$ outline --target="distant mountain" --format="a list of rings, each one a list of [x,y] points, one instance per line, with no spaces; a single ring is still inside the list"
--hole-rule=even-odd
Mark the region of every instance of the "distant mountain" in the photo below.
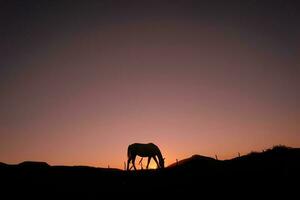
[[[23,162],[18,164],[18,166],[23,167],[32,167],[36,168],[45,167],[50,167],[50,166],[49,164],[45,162],[29,161],[25,161]]]

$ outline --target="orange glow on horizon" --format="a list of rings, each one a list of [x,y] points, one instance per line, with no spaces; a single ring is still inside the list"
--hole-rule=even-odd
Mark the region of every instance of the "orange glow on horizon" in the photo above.
[[[299,20],[289,17],[299,12],[287,12],[288,5],[272,14],[269,6],[259,6],[261,1],[253,1],[253,9],[249,9],[250,4],[234,3],[221,4],[217,6],[220,12],[216,12],[216,6],[202,1],[169,1],[156,3],[151,1],[151,7],[143,3],[107,3],[100,1],[86,1],[66,6],[59,1],[51,2],[50,7],[47,2],[35,6],[11,3],[18,8],[4,11],[10,17],[2,27],[0,38],[0,162],[15,164],[27,160],[45,161],[52,165],[85,165],[98,167],[123,168],[127,158],[127,148],[129,144],[153,142],[158,145],[166,159],[165,166],[197,154],[220,159],[228,159],[254,151],[260,151],[278,144],[300,148],[300,99],[299,56]],[[151,167],[156,168],[155,162],[151,160]],[[101,3],[97,6],[91,6],[94,2]]]

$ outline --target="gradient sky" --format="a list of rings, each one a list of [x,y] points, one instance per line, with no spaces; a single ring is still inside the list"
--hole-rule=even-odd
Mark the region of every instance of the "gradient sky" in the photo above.
[[[210,156],[218,155],[219,159],[226,159],[255,150],[259,151],[277,144],[282,144],[294,147],[300,147],[300,7],[299,2],[286,0],[279,1],[214,1],[82,1],[78,3],[71,1],[14,1],[9,0],[0,2],[0,162],[17,163],[27,160],[45,161],[53,165],[86,165],[123,168],[128,144],[136,142],[154,142],[160,147],[168,164],[195,154]]]

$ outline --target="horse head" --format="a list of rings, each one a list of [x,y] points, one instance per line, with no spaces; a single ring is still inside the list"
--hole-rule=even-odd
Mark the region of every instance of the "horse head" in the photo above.
[[[159,159],[159,162],[160,168],[165,168],[164,163],[165,165],[165,160],[164,162],[165,158],[162,159]]]

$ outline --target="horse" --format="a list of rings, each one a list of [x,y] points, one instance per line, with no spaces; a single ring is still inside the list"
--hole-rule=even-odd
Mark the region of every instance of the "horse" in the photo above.
[[[127,165],[127,170],[132,169],[130,168],[129,167],[131,161],[132,163],[132,164],[135,170],[136,170],[135,162],[136,156],[144,157],[148,157],[148,160],[146,168],[147,170],[152,157],[156,163],[158,168],[164,168],[164,159],[159,148],[155,144],[151,143],[146,144],[138,143],[134,143],[128,146],[127,154],[128,158]],[[158,161],[156,157],[156,155],[158,157]]]

